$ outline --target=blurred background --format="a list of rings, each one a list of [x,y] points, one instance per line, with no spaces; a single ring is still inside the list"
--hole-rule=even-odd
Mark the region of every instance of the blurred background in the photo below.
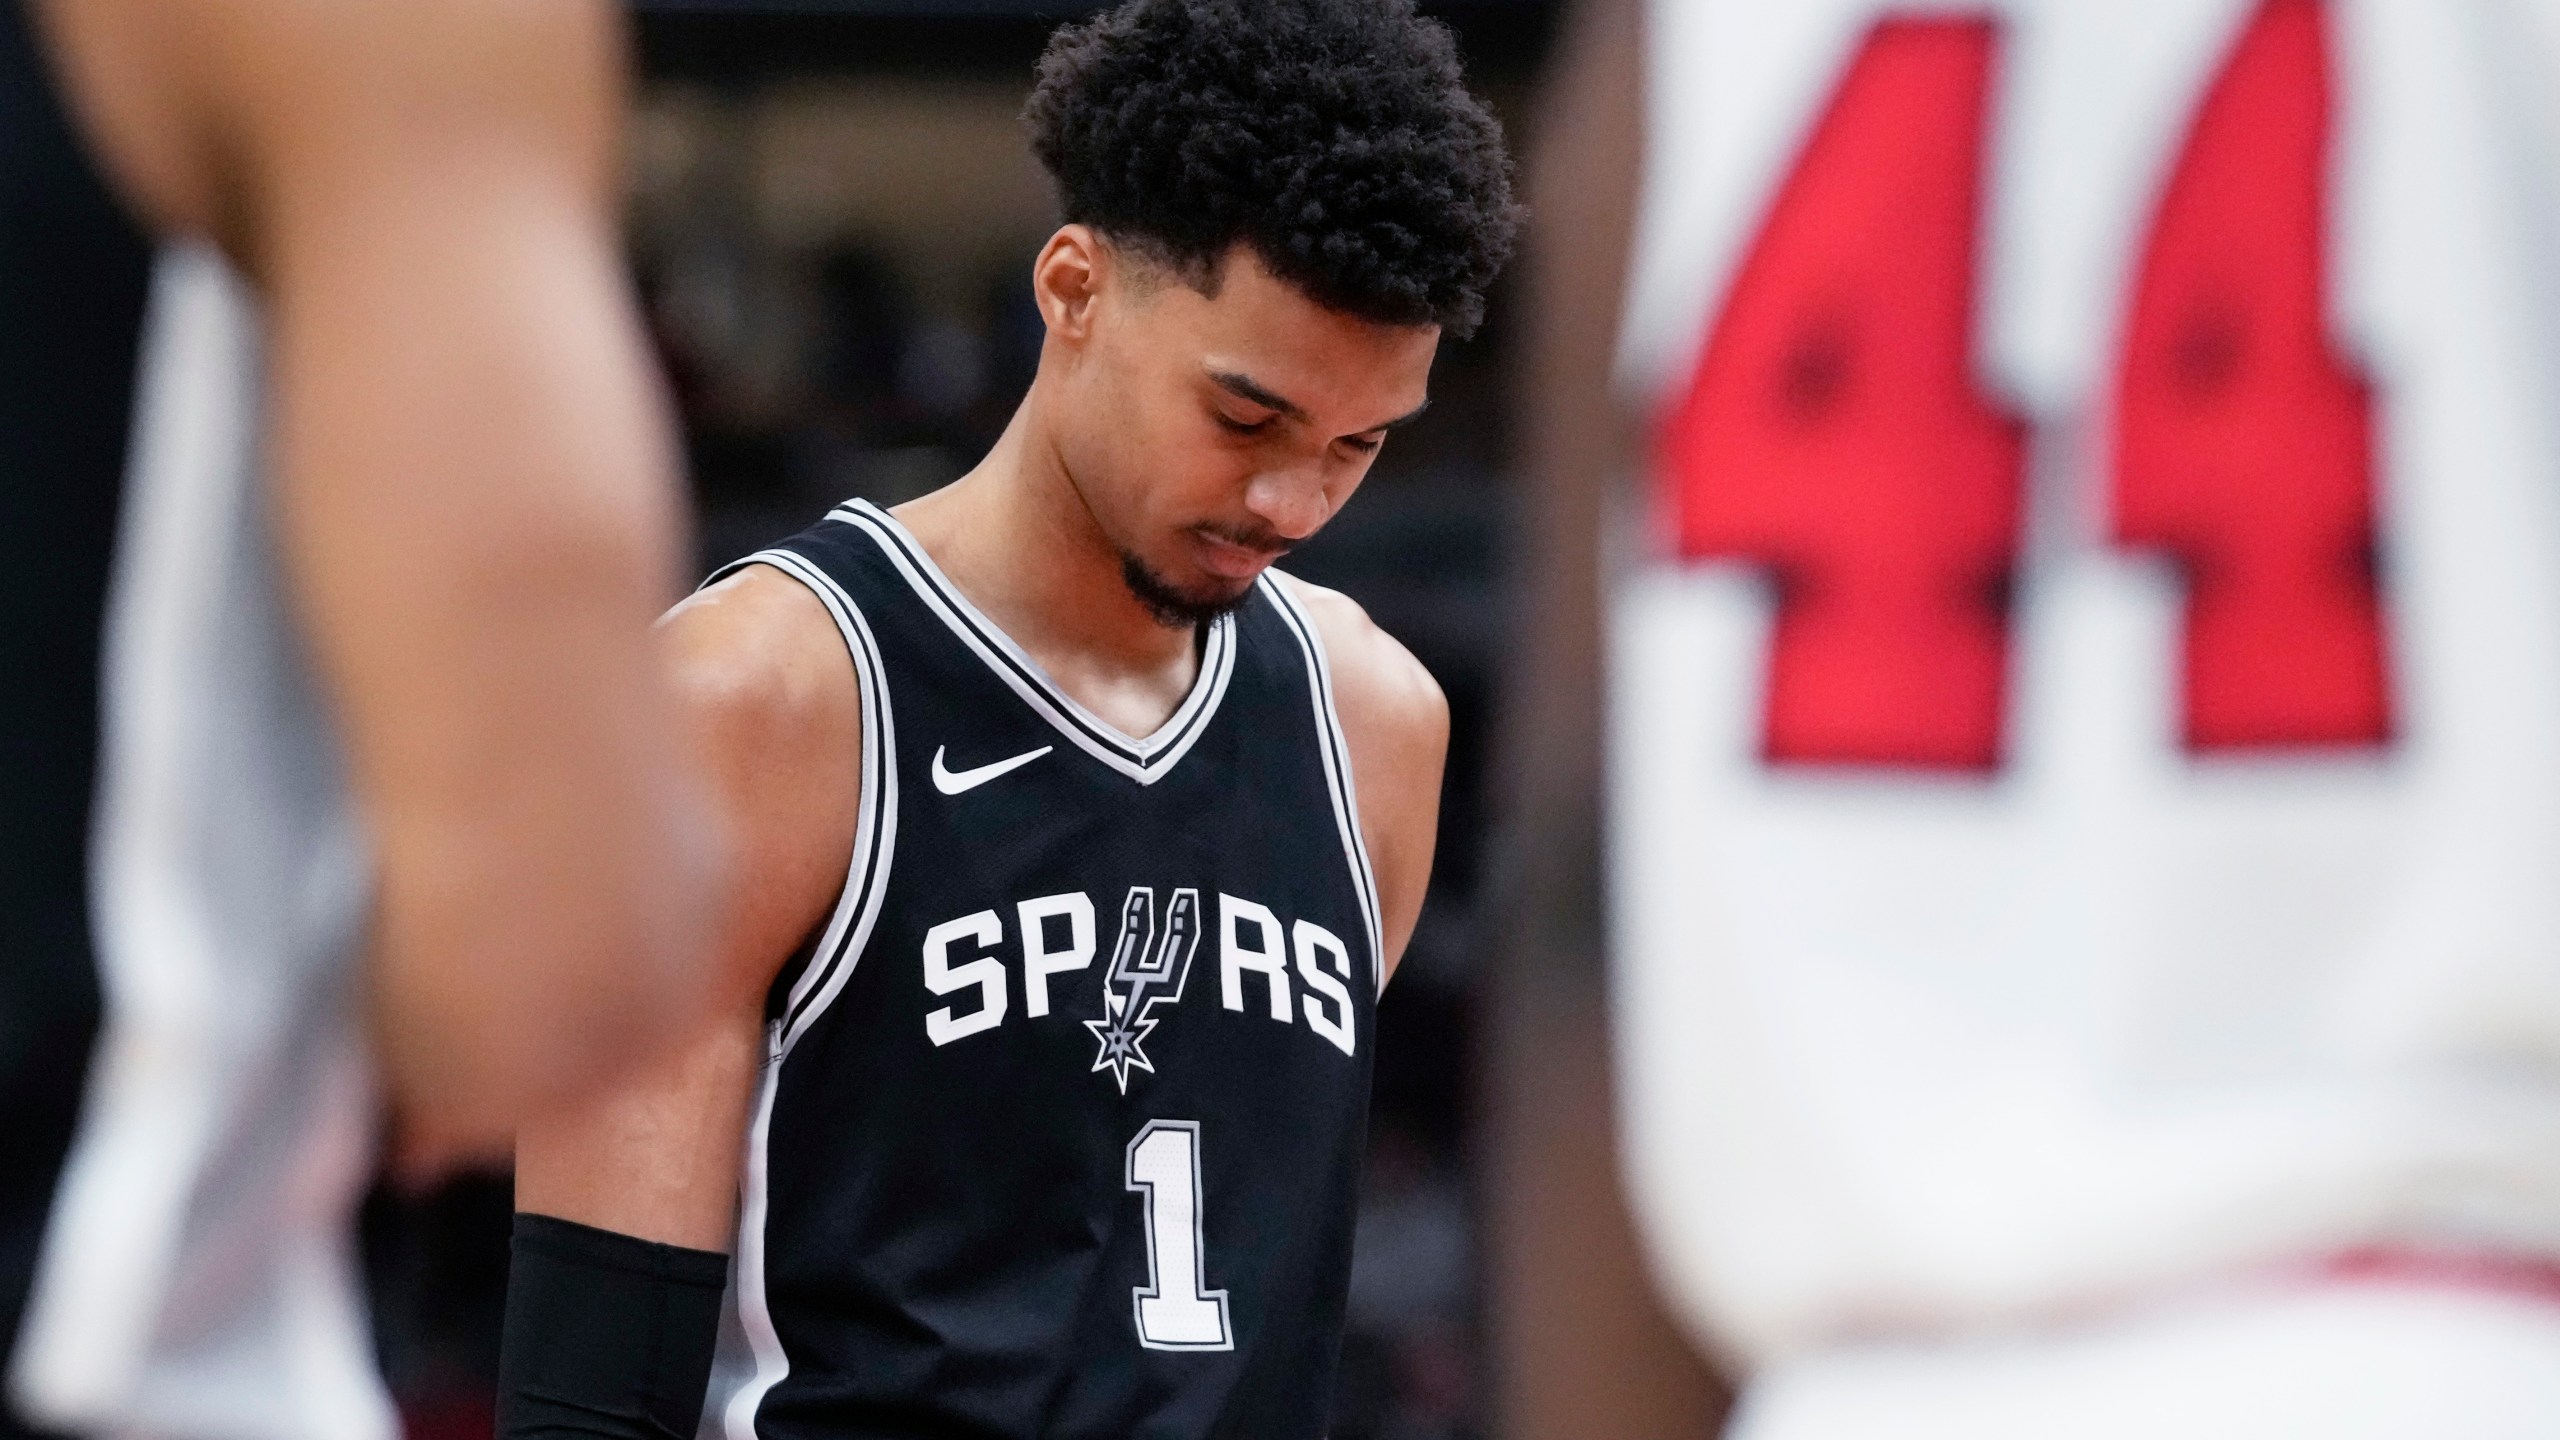
[[[999,0],[697,3],[638,6],[641,74],[629,155],[631,261],[686,427],[702,571],[802,528],[849,495],[894,505],[960,476],[1000,431],[1033,371],[1042,332],[1026,284],[1030,259],[1055,223],[1052,200],[1016,121],[1049,28],[1091,6]],[[1487,910],[1494,718],[1516,608],[1511,520],[1520,442],[1510,397],[1521,332],[1516,281],[1507,280],[1476,339],[1442,347],[1429,415],[1389,445],[1356,503],[1289,563],[1295,573],[1351,594],[1428,665],[1450,696],[1453,732],[1436,875],[1420,927],[1381,1010],[1376,1094],[1334,1437],[1342,1440],[1453,1440],[1491,1430],[1482,1197],[1489,1182],[1473,1068],[1481,1042],[1494,922]],[[379,1346],[415,1440],[488,1436],[510,1209],[508,1179],[493,1174],[410,1195],[382,1189],[368,1203],[365,1232]],[[1449,0],[1425,6],[1456,28],[1475,84],[1522,143],[1559,26],[1551,0]]]

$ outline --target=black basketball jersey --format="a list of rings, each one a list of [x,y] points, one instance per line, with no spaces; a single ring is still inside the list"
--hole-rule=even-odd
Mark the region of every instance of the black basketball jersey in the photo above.
[[[0,615],[0,826],[0,1374],[11,1357],[57,1175],[72,1135],[99,1005],[90,939],[89,822],[99,743],[100,647],[126,459],[137,351],[151,260],[150,244],[102,182],[70,124],[18,0],[0,0]],[[1,1402],[0,1435],[20,1433]]]
[[[969,603],[896,520],[860,501],[752,558],[805,583],[835,616],[860,683],[863,723],[861,816],[849,879],[818,942],[777,984],[747,1161],[731,1330],[703,1432],[729,1440],[853,1440],[857,1437],[1318,1437],[1326,1429],[1347,1284],[1381,971],[1377,910],[1320,640],[1281,582],[1265,577],[1236,611],[1206,626],[1198,683],[1156,735],[1133,740],[1087,713]]]

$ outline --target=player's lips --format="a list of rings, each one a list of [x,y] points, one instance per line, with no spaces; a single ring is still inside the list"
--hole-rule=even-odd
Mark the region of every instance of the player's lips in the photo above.
[[[1233,580],[1251,580],[1289,551],[1288,545],[1260,545],[1244,543],[1204,530],[1195,530],[1190,533],[1203,568],[1220,577]]]

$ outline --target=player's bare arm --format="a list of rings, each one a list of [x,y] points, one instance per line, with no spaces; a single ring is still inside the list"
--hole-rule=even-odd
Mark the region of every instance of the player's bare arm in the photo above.
[[[732,1240],[742,1132],[762,1046],[766,987],[821,923],[844,878],[855,829],[861,750],[858,685],[833,621],[811,590],[767,566],[751,566],[706,588],[673,609],[658,627],[684,722],[706,760],[731,839],[737,876],[720,932],[716,969],[733,979],[710,1026],[588,1102],[527,1125],[517,1142],[517,1209],[663,1244],[726,1252]]]
[[[587,0],[466,0],[432,6],[248,0],[169,7],[135,0],[81,0],[43,7],[64,73],[111,170],[161,230],[218,242],[267,301],[274,506],[295,602],[344,732],[378,867],[372,977],[379,1053],[416,1154],[502,1148],[519,1113],[578,1091],[690,1015],[712,973],[698,961],[713,891],[715,847],[678,765],[679,741],[644,631],[673,588],[677,553],[673,445],[619,271],[614,203],[622,35],[610,7]]]
[[[1412,935],[1427,892],[1436,843],[1438,812],[1449,730],[1446,696],[1427,668],[1348,596],[1286,575],[1324,640],[1335,688],[1335,702],[1352,760],[1363,831],[1380,892],[1385,960],[1391,978]]]

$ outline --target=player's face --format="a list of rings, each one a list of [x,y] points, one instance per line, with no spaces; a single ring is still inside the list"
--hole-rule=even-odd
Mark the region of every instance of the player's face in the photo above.
[[[1120,551],[1129,588],[1167,624],[1189,624],[1234,604],[1279,555],[1315,534],[1358,488],[1390,430],[1423,409],[1438,329],[1375,323],[1327,309],[1269,272],[1241,245],[1228,255],[1213,296],[1118,249],[1104,255],[1087,323],[1062,371],[1067,401],[1054,428],[1061,462],[1103,532]]]

